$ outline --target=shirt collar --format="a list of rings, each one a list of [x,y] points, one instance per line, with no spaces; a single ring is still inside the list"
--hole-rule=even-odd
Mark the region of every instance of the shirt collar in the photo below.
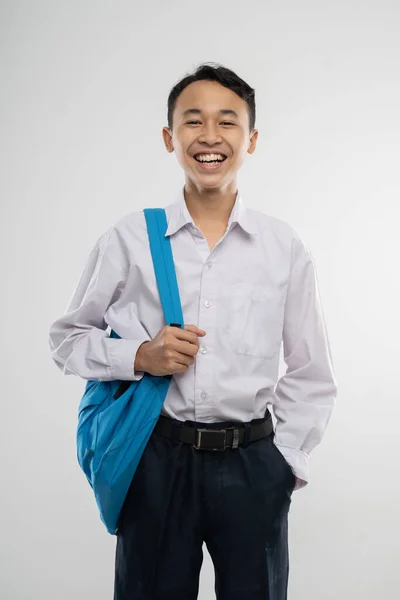
[[[186,225],[190,224],[196,226],[188,210],[184,195],[184,187],[178,192],[177,200],[165,208],[166,212],[168,225],[165,236],[170,236]],[[255,218],[251,211],[245,206],[242,195],[237,191],[236,199],[229,218],[227,230],[230,226],[236,223],[245,231],[250,234],[255,235],[258,233],[257,228],[257,223]]]

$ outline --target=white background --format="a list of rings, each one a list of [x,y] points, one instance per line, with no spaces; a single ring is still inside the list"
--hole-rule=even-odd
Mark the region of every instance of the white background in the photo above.
[[[75,458],[75,433],[78,404],[85,385],[78,377],[64,377],[50,359],[47,336],[51,322],[63,313],[96,239],[116,220],[132,210],[170,204],[185,179],[174,154],[166,153],[160,131],[166,123],[166,101],[173,84],[203,61],[216,61],[230,68],[256,89],[258,145],[255,155],[249,155],[239,175],[239,187],[247,205],[290,222],[310,248],[316,262],[322,300],[339,389],[337,404],[323,442],[311,455],[309,486],[293,494],[290,516],[290,600],[391,600],[397,598],[400,585],[399,450],[399,273],[400,5],[395,0],[203,2],[10,1],[1,3],[1,280],[2,343],[1,348],[1,547],[0,596],[5,600],[111,600],[113,592],[115,538],[107,533],[99,518],[92,492]],[[199,600],[214,598],[214,571],[205,546]]]

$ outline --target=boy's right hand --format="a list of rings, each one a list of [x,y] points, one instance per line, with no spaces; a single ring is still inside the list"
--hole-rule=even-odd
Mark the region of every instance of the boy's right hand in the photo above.
[[[199,347],[198,337],[203,337],[207,333],[194,325],[185,325],[183,330],[178,327],[164,326],[157,334],[153,340],[145,342],[140,346],[137,352],[134,365],[134,371],[143,371],[155,376],[163,376],[186,372],[189,366],[194,364]]]

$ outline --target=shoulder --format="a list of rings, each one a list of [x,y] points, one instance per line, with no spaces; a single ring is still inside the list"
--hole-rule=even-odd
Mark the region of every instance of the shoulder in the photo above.
[[[145,221],[144,210],[139,210],[130,212],[120,217],[105,230],[97,240],[97,245],[104,248],[117,246],[124,247],[129,246],[136,240],[140,240],[147,232]]]
[[[123,236],[128,234],[132,235],[137,235],[146,230],[146,225],[145,220],[144,209],[137,210],[127,213],[119,218],[111,227],[110,229],[113,230],[114,234]]]
[[[141,242],[146,241],[147,235],[147,231],[145,223],[144,210],[137,210],[126,214],[120,217],[106,229],[98,235],[91,250],[91,258],[102,259],[107,258],[111,260],[119,260],[118,257],[128,257],[136,250],[137,242]]]
[[[257,224],[258,230],[262,240],[271,241],[271,239],[284,251],[291,255],[293,261],[297,257],[302,257],[307,260],[314,260],[309,247],[299,232],[291,223],[272,215],[253,209],[248,209],[252,216],[253,222]]]
[[[292,241],[301,239],[295,228],[289,223],[277,217],[255,209],[247,208],[248,212],[251,217],[253,223],[255,223],[261,235],[273,235],[278,240],[285,244],[290,245],[294,242]]]

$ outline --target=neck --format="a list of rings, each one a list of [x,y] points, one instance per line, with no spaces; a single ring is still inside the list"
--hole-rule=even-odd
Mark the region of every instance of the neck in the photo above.
[[[184,190],[185,201],[190,214],[197,226],[210,224],[221,225],[227,225],[231,213],[237,197],[237,189],[236,184],[231,185],[227,190],[199,190],[189,185],[191,184],[186,184]]]

